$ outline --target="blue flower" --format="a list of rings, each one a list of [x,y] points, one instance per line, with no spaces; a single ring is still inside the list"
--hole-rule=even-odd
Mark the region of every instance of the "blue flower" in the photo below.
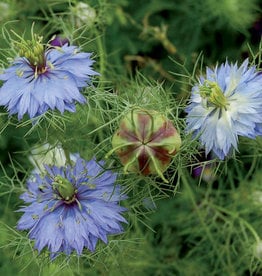
[[[51,253],[51,258],[57,257],[58,253],[63,252],[69,256],[74,249],[79,256],[85,247],[94,252],[98,240],[100,239],[107,244],[107,235],[114,234],[120,234],[123,230],[121,222],[127,223],[121,214],[127,209],[119,205],[119,201],[125,198],[125,195],[121,195],[120,185],[115,185],[117,175],[108,170],[101,169],[105,162],[96,162],[95,159],[88,161],[78,158],[73,166],[68,165],[63,167],[51,166],[45,166],[46,171],[45,175],[35,174],[28,180],[28,191],[21,195],[21,199],[29,205],[18,210],[24,213],[18,222],[17,228],[20,230],[29,230],[29,238],[35,241],[35,248],[40,252],[46,247]]]
[[[79,89],[87,86],[90,81],[90,76],[99,74],[91,68],[94,61],[90,58],[91,54],[82,52],[75,46],[70,46],[66,44],[61,47],[49,47],[45,49],[40,40],[33,39],[32,41],[20,43],[20,57],[16,58],[10,67],[5,70],[0,76],[0,80],[5,81],[0,89],[0,105],[6,106],[10,115],[18,113],[18,118],[20,121],[26,112],[31,119],[46,112],[48,110],[58,109],[62,113],[66,110],[71,112],[75,112],[75,103],[78,102],[82,104],[86,102],[85,97],[80,93]]]
[[[245,60],[241,66],[234,64],[225,63],[212,69],[207,68],[205,77],[201,76],[198,83],[193,87],[189,106],[186,108],[187,116],[186,120],[187,124],[186,130],[193,133],[194,136],[199,136],[200,142],[205,148],[206,155],[210,152],[215,153],[217,157],[223,160],[230,152],[233,149],[237,150],[238,136],[242,136],[254,138],[258,135],[262,135],[262,75],[257,72],[255,66],[248,67],[248,60]]]

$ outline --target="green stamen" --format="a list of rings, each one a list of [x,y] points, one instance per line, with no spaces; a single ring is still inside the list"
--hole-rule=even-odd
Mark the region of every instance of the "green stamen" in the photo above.
[[[21,42],[16,42],[16,44],[19,48],[19,55],[22,57],[26,57],[29,62],[31,66],[35,68],[36,74],[36,75],[44,73],[46,70],[45,49],[45,48],[42,42],[43,37],[37,36],[38,35],[32,33],[32,40],[25,40],[22,38],[20,38]]]
[[[74,186],[73,186],[71,182],[59,175],[58,175],[54,178],[54,182],[52,183],[55,190],[58,191],[59,195],[64,199],[65,203],[71,203],[75,201],[75,196],[76,190]]]
[[[209,103],[219,108],[225,108],[227,105],[227,99],[223,93],[221,89],[216,82],[206,81],[205,81],[203,85],[203,86],[200,87],[200,94],[202,98],[207,100],[207,103]]]

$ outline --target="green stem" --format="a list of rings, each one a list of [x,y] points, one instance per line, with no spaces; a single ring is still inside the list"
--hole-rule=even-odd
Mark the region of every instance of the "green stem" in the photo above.
[[[259,236],[253,227],[245,220],[238,215],[238,214],[228,210],[229,209],[223,208],[223,207],[212,204],[212,208],[213,207],[221,212],[222,212],[233,218],[238,219],[240,223],[246,227],[254,237],[257,242],[261,241],[260,237]]]
[[[106,53],[103,41],[103,34],[99,34],[96,29],[95,33],[97,37],[96,39],[98,51],[99,61],[99,69],[100,77],[99,86],[102,88],[104,84],[103,79],[104,81],[104,76],[106,68]]]
[[[199,207],[196,202],[195,199],[194,195],[187,178],[184,171],[180,171],[181,178],[183,182],[191,200],[195,211],[198,216],[199,220],[205,231],[208,238],[213,245],[214,251],[215,251],[218,258],[223,266],[226,267],[226,266],[225,262],[221,256],[221,253],[215,245],[216,243],[213,238],[209,228],[208,227],[205,222],[202,215],[200,209],[199,211]]]

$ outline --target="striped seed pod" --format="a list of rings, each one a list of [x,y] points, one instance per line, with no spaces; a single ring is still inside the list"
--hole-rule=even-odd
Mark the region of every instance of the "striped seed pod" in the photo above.
[[[128,113],[120,122],[119,128],[113,136],[112,141],[113,150],[109,154],[115,151],[124,167],[124,172],[138,172],[144,175],[157,174],[166,182],[169,182],[164,178],[163,173],[168,167],[173,157],[177,152],[181,145],[181,139],[179,134],[171,121],[158,112],[150,110],[139,109],[137,108]]]

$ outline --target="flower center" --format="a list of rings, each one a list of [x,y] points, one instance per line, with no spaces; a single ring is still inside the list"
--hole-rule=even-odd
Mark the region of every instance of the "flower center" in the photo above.
[[[74,187],[70,181],[66,179],[59,175],[58,175],[54,177],[53,187],[55,191],[57,191],[66,204],[69,204],[75,201],[76,199],[75,195],[76,191],[75,187]]]
[[[221,89],[216,82],[206,81],[205,81],[203,85],[200,88],[200,96],[210,104],[216,106],[214,107],[222,108],[226,108],[227,104],[228,104],[227,99]]]
[[[45,50],[44,46],[42,42],[42,37],[36,35],[32,35],[32,40],[22,40],[22,41],[18,43],[18,45],[20,49],[19,54],[22,57],[26,57],[30,64],[34,69],[36,75],[37,75],[45,73],[47,69],[45,55]]]

